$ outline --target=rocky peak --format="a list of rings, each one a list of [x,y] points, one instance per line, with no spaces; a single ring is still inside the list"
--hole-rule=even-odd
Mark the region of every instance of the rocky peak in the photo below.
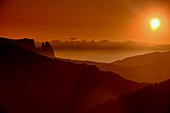
[[[46,56],[51,57],[55,57],[53,48],[51,46],[49,42],[48,41],[46,42],[42,42],[41,48],[40,46],[38,49],[38,53],[39,53]]]
[[[49,42],[42,42],[42,43],[41,47],[37,48],[36,49],[35,43],[33,39],[23,38],[25,39],[16,39],[18,40],[11,39],[0,37],[0,45],[6,45],[11,44],[16,46],[22,48],[29,50],[33,52],[35,52],[45,56],[51,57],[55,57],[54,55],[54,51]]]

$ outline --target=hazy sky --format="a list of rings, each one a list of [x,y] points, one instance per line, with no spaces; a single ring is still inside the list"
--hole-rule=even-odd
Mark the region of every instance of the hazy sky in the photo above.
[[[170,2],[169,0],[0,0],[1,5],[0,14],[0,36],[19,38],[24,37],[28,37],[33,38],[37,40],[52,40],[54,39],[67,40],[71,37],[75,37],[80,40],[84,39],[89,40],[94,39],[98,40],[107,39],[112,41],[119,40],[132,40],[161,42],[165,42],[170,41],[168,38],[169,34],[165,31],[169,28],[168,21],[169,9],[168,9]],[[159,31],[153,32],[149,31],[149,20],[155,17],[160,18],[162,26]],[[160,35],[158,36],[160,37],[154,38],[153,37]]]

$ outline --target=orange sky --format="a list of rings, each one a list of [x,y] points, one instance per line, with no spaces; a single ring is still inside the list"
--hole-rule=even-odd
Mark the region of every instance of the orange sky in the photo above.
[[[75,37],[81,40],[89,40],[93,39],[100,40],[107,39],[112,41],[123,40],[149,41],[158,43],[159,42],[170,42],[169,34],[166,32],[169,27],[168,17],[169,13],[168,4],[170,4],[169,0],[0,0],[0,16],[1,14],[0,23],[0,35],[6,37],[20,38],[25,37],[33,38],[40,41],[45,40],[58,40],[56,39],[65,40],[69,40],[70,37]],[[161,18],[162,25],[159,31],[151,32],[149,28],[149,23],[150,19],[156,17]]]

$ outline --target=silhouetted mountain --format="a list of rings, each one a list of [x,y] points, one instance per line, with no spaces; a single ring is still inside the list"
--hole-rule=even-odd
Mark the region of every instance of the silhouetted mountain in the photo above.
[[[80,64],[84,63],[87,64],[91,65],[95,65],[100,69],[104,71],[111,71],[119,74],[126,79],[138,82],[158,82],[163,81],[169,78],[170,78],[170,68],[169,70],[170,64],[170,52],[155,52],[153,53],[152,53],[141,55],[125,58],[127,59],[117,61],[112,63],[100,63],[87,61],[83,61],[67,60],[68,61]]]
[[[94,105],[103,103],[110,99],[114,99],[122,94],[128,94],[145,85],[126,80],[117,74],[109,72],[100,71],[97,67],[83,64],[76,64],[58,60],[48,58],[27,50],[11,45],[7,45],[3,46],[0,46],[0,73],[0,106],[8,113],[81,113],[90,107],[93,107]]]
[[[38,53],[39,53],[46,56],[55,57],[54,52],[54,51],[51,46],[49,42],[48,41],[44,43],[43,41],[41,46],[42,47],[40,47],[37,49]]]
[[[170,51],[170,44],[158,44],[146,43],[130,41],[122,41],[112,42],[105,40],[101,41],[97,41],[93,40],[89,42],[89,41],[82,40],[84,41],[68,41],[62,42],[59,40],[55,40],[57,41],[50,41],[51,45],[56,53],[56,57],[64,58],[66,59],[83,60],[87,60],[95,62],[102,62],[109,63],[113,62],[117,60],[121,60],[128,57],[139,55],[141,55],[154,52],[163,52]]]
[[[169,56],[170,58],[170,52],[153,52],[155,53],[150,53],[142,55],[135,56],[126,58],[127,59],[120,60],[113,63],[113,64],[126,67],[131,67],[141,65],[146,65],[155,63],[160,64],[165,64],[170,61]]]
[[[0,45],[12,44],[22,48],[27,49],[32,51],[36,51],[36,46],[35,48],[34,40],[32,39],[27,39],[27,38],[15,40],[11,39],[5,38],[0,37]]]
[[[104,104],[102,104],[90,109],[87,113],[170,113],[170,80],[168,80],[164,82],[159,84],[152,85],[148,87],[143,88],[129,95],[124,95],[120,97],[117,101],[113,101],[111,100]]]
[[[33,39],[27,39],[27,38],[15,40],[13,39],[4,38],[0,37],[0,45],[12,44],[19,47],[29,50],[30,50],[32,51],[40,54],[43,55],[50,57],[55,57],[54,54],[54,52],[49,42],[45,42],[45,45],[43,41],[41,48],[40,46],[40,48],[36,48],[35,43]]]
[[[119,65],[118,66],[126,68],[126,72],[125,70],[123,75],[123,72],[122,74],[125,78],[129,78],[131,80],[138,81],[157,82],[162,81],[166,79],[170,78],[170,69],[169,71],[170,63],[169,65],[170,59],[170,52],[154,52],[156,53],[151,53],[143,55],[136,56],[127,58],[121,61],[117,61],[112,64],[117,65]],[[120,71],[119,75],[121,73]]]
[[[170,44],[156,44],[140,42],[130,41],[123,41],[111,42],[107,40],[98,41],[93,40],[89,42],[85,41],[86,40],[80,41],[68,41],[62,42],[59,40],[55,40],[50,42],[54,50],[96,50],[100,49],[105,50],[124,51],[142,51],[159,51],[157,50],[163,51],[170,50]]]

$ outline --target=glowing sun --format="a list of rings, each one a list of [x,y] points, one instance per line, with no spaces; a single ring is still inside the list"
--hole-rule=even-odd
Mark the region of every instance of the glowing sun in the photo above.
[[[153,18],[150,22],[151,29],[153,30],[157,30],[160,26],[160,20],[157,18]]]

